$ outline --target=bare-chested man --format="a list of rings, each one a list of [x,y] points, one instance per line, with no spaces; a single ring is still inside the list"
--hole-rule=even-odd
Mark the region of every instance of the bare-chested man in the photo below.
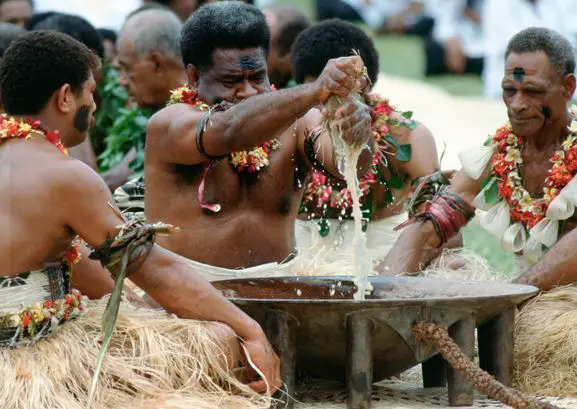
[[[198,321],[170,319],[165,315],[147,310],[136,311],[124,304],[120,326],[139,321],[136,327],[122,329],[122,339],[112,343],[115,353],[105,359],[100,387],[106,389],[97,394],[98,407],[112,407],[110,403],[138,408],[140,399],[153,396],[155,390],[162,390],[184,404],[193,401],[208,383],[202,380],[210,373],[224,373],[209,362],[221,362],[217,344],[221,344],[229,365],[234,367],[240,354],[238,337],[266,378],[249,383],[257,392],[272,391],[279,386],[279,363],[260,326],[229,302],[181,258],[155,245],[151,227],[124,222],[113,205],[111,194],[99,176],[86,165],[63,154],[64,147],[79,144],[87,137],[96,107],[93,97],[96,85],[93,73],[100,65],[89,49],[66,35],[50,31],[27,33],[15,41],[5,54],[0,72],[3,105],[10,116],[0,119],[0,240],[0,364],[3,383],[15,388],[0,388],[0,398],[4,408],[67,406],[74,409],[85,407],[86,394],[98,351],[98,331],[102,310],[91,306],[84,314],[80,295],[69,291],[71,273],[73,288],[88,288],[98,284],[86,280],[99,279],[102,268],[84,254],[79,263],[72,242],[76,235],[95,250],[90,257],[99,259],[115,278],[126,271],[131,279],[167,310],[183,318],[219,322],[202,324]],[[44,342],[37,351],[34,341],[48,336],[58,324],[62,324],[57,336],[46,341],[57,343],[54,349]],[[138,351],[125,351],[120,345],[131,345],[130,339],[140,344]],[[62,369],[48,373],[42,372],[56,360]],[[222,395],[224,399],[234,399],[229,393],[219,388],[208,391]],[[185,372],[195,370],[189,375],[203,384],[190,383]],[[175,355],[182,359],[182,368],[175,368]],[[252,407],[248,400],[242,400],[237,407]],[[154,365],[154,376],[149,376],[147,365]],[[122,267],[123,254],[127,254],[127,268]],[[185,356],[194,356],[194,363],[187,363]],[[79,314],[80,318],[71,322],[65,321]],[[116,388],[117,381],[123,379],[122,388]],[[114,372],[122,368],[129,369],[127,373]],[[82,348],[76,355],[70,348]],[[174,385],[175,390],[166,390],[167,385]],[[147,350],[147,341],[155,350]],[[158,360],[150,361],[147,354]]]
[[[399,236],[394,229],[408,218],[405,200],[412,184],[417,184],[423,177],[433,174],[440,168],[434,139],[430,131],[423,125],[403,117],[401,112],[396,111],[385,98],[371,92],[364,97],[373,110],[373,130],[380,135],[374,164],[361,180],[363,189],[362,208],[366,229],[368,254],[372,257],[374,265],[380,264]],[[311,273],[346,274],[350,273],[353,249],[352,244],[354,228],[351,212],[351,202],[346,184],[321,171],[315,171],[308,182],[296,227],[297,244],[300,252],[297,270]],[[350,55],[352,49],[359,51],[367,67],[371,83],[376,83],[379,71],[379,56],[370,37],[360,28],[351,23],[334,19],[314,25],[303,32],[298,38],[293,49],[293,70],[298,83],[314,82],[329,59]],[[416,200],[413,211],[422,206],[422,200]],[[433,187],[435,180],[428,184],[429,189]]]
[[[146,216],[149,221],[165,220],[182,228],[182,233],[177,236],[159,238],[159,244],[193,261],[195,266],[213,280],[242,275],[286,274],[295,251],[294,225],[307,174],[315,162],[323,165],[331,174],[338,175],[330,137],[323,131],[317,139],[306,138],[307,132],[321,124],[321,112],[311,108],[324,103],[332,95],[345,96],[367,83],[362,77],[362,61],[357,57],[348,57],[329,61],[317,80],[309,84],[272,93],[267,76],[266,57],[270,40],[270,32],[263,14],[256,7],[237,2],[218,2],[200,8],[185,24],[182,35],[182,49],[191,91],[180,90],[173,99],[188,102],[174,104],[156,114],[150,121],[147,138],[145,170],[146,188]],[[371,162],[370,112],[364,104],[347,104],[334,114],[347,143],[368,144],[360,158],[359,172],[363,173]],[[224,101],[209,111],[207,106]]]
[[[516,274],[523,273],[515,282],[534,284],[543,290],[577,281],[575,270],[568,271],[575,238],[570,238],[557,243],[558,238],[574,229],[576,196],[574,187],[577,168],[576,124],[566,105],[573,95],[576,87],[574,53],[569,41],[554,31],[542,28],[530,28],[520,32],[510,40],[506,54],[506,67],[502,84],[503,97],[511,123],[496,131],[483,147],[460,154],[464,170],[455,175],[449,188],[432,201],[426,211],[417,216],[415,223],[407,228],[383,264],[388,267],[387,274],[416,271],[421,263],[427,262],[436,248],[464,226],[478,208],[488,211],[481,219],[481,224],[498,237],[505,249],[516,254]]]

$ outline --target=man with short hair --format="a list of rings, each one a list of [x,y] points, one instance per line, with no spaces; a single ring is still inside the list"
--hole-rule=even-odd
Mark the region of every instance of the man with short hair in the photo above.
[[[359,179],[362,191],[361,204],[367,239],[366,246],[373,265],[378,265],[393,246],[400,233],[394,229],[407,219],[406,200],[412,185],[416,186],[440,169],[434,137],[425,126],[402,116],[402,112],[395,110],[385,97],[372,93],[368,88],[364,98],[373,111],[373,132],[379,134],[378,147],[370,170]],[[325,172],[315,171],[307,183],[296,228],[299,257],[295,270],[303,273],[348,274],[352,269],[354,224],[349,190],[345,183],[332,177]],[[379,56],[372,40],[362,29],[351,23],[336,19],[321,22],[303,31],[294,44],[292,60],[295,79],[298,84],[315,82],[329,59],[350,55],[354,50],[359,52],[367,68],[369,78],[373,84],[377,82],[379,71]],[[438,189],[441,179],[431,178],[425,190],[430,194]],[[424,199],[420,198],[414,201],[413,212],[423,205]]]
[[[159,244],[183,256],[212,280],[238,276],[258,276],[288,273],[295,254],[294,224],[307,175],[313,166],[323,167],[331,174],[339,177],[330,136],[320,125],[323,117],[315,107],[323,104],[333,95],[344,97],[365,87],[362,60],[357,57],[347,57],[329,61],[317,81],[303,86],[272,92],[267,76],[266,58],[270,43],[270,32],[264,16],[256,7],[235,1],[205,5],[192,15],[183,28],[181,45],[189,86],[175,91],[171,99],[172,104],[152,117],[148,127],[145,161],[145,210],[148,221],[166,220],[183,228],[180,237],[160,237]],[[373,140],[370,130],[370,112],[362,103],[344,103],[331,120],[341,128],[345,143],[364,147],[359,159],[359,172],[363,173],[370,163]]]
[[[29,21],[33,14],[34,10],[34,4],[32,0],[0,0],[0,21],[10,23],[22,27]]]
[[[298,35],[304,30],[310,26],[310,21],[304,13],[296,7],[284,5],[278,5],[262,10],[265,16],[271,32],[271,46],[267,60],[269,81],[279,89],[287,87],[292,80],[291,59],[293,45]],[[295,85],[293,80],[292,85]]]
[[[182,24],[174,13],[168,10],[158,9],[148,9],[133,15],[127,19],[120,33],[118,41],[118,64],[121,76],[120,83],[127,88],[129,94],[141,108],[151,108],[156,111],[165,106],[170,96],[170,91],[179,87],[187,81],[181,56],[180,43]]]
[[[387,274],[417,271],[419,264],[427,262],[441,245],[452,237],[473,217],[475,208],[486,211],[479,223],[497,236],[506,250],[515,254],[515,273],[520,276],[515,282],[535,285],[542,290],[548,290],[555,286],[575,283],[577,279],[573,259],[575,240],[575,213],[576,194],[574,188],[577,165],[577,125],[574,108],[569,114],[566,104],[572,99],[576,86],[574,50],[568,40],[553,30],[542,28],[530,28],[517,33],[509,42],[505,56],[505,68],[502,84],[502,92],[510,123],[497,130],[486,142],[485,146],[460,153],[462,170],[454,176],[448,189],[443,191],[420,213],[416,215],[382,265],[382,271]],[[567,238],[557,242],[566,233]]]
[[[91,395],[97,407],[164,407],[164,400],[170,400],[180,407],[200,405],[208,407],[216,399],[225,407],[265,408],[271,403],[252,394],[235,380],[231,372],[241,357],[239,340],[266,379],[248,378],[249,386],[258,392],[273,392],[279,385],[279,362],[259,325],[229,302],[182,259],[154,244],[156,234],[178,234],[172,226],[163,224],[149,225],[125,221],[115,207],[109,190],[96,173],[84,164],[67,156],[65,148],[81,143],[88,135],[96,107],[93,96],[96,87],[93,72],[99,68],[99,61],[89,49],[70,37],[53,31],[35,31],[18,38],[6,52],[0,70],[2,98],[8,116],[0,117],[0,257],[0,367],[4,368],[1,381],[15,388],[0,388],[0,399],[5,409],[52,407],[84,408]],[[103,351],[109,346],[114,351],[105,357],[96,391],[91,385],[91,377],[98,380],[99,330],[104,304],[89,305],[74,288],[88,288],[97,284],[91,278],[101,278],[102,267],[96,261],[109,270],[117,284],[105,310]],[[123,281],[127,276],[167,310],[181,317],[216,323],[169,318],[166,313],[134,308],[124,303],[118,319],[118,331],[114,331]],[[231,396],[230,390],[240,390],[247,398]],[[45,370],[58,365],[58,371]],[[34,342],[47,337],[39,346]],[[56,337],[50,334],[59,327]]]

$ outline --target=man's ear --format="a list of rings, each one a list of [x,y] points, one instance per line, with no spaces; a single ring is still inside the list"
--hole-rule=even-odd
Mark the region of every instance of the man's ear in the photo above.
[[[53,96],[54,103],[59,112],[66,114],[73,112],[76,108],[76,102],[74,96],[73,90],[69,84],[64,84],[57,90]]]
[[[194,89],[198,88],[199,80],[199,71],[197,67],[191,64],[186,65],[186,70],[189,87],[192,89]]]
[[[152,52],[148,57],[153,64],[154,64],[156,74],[157,73],[162,73],[165,71],[167,60],[166,62],[166,58],[163,54],[156,52]]]
[[[575,75],[571,73],[571,74],[566,75],[563,81],[564,95],[566,101],[570,101],[572,99],[576,89],[576,79]]]

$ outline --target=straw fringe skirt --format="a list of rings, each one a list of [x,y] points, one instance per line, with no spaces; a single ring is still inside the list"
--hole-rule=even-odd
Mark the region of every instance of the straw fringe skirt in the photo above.
[[[177,409],[232,408],[255,409],[270,407],[270,399],[259,396],[237,381],[223,352],[227,348],[210,327],[197,321],[177,319],[157,310],[142,309],[123,303],[112,343],[104,361],[93,409]],[[33,345],[10,349],[0,349],[0,406],[4,409],[85,409],[101,338],[101,322],[106,300],[91,304],[89,309],[77,319],[66,323],[52,336]]]

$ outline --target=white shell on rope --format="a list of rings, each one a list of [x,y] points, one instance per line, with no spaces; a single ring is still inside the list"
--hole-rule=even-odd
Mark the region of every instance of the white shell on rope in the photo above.
[[[461,163],[462,168],[467,175],[474,180],[478,180],[484,172],[495,150],[495,145],[483,146],[471,148],[460,152],[458,155]]]
[[[474,199],[472,203],[473,206],[478,209],[486,211],[490,210],[494,205],[495,204],[487,203],[485,199],[485,194],[486,190],[490,188],[493,183],[497,183],[494,181],[492,181],[483,189],[477,195]]]
[[[496,236],[500,238],[502,237],[505,231],[510,225],[510,210],[508,205],[505,201],[501,201],[486,212],[480,219],[480,223],[482,227]]]
[[[543,249],[543,245],[532,237],[528,237],[530,238],[526,242],[525,247],[523,251],[523,258],[528,264],[532,265],[536,264],[542,257],[544,253]]]
[[[524,249],[526,244],[526,234],[524,226],[520,223],[516,223],[509,226],[505,231],[502,237],[501,244],[505,251],[515,253],[520,251]]]
[[[555,220],[545,218],[530,230],[530,235],[533,239],[546,246],[550,248],[557,242],[559,222]]]

